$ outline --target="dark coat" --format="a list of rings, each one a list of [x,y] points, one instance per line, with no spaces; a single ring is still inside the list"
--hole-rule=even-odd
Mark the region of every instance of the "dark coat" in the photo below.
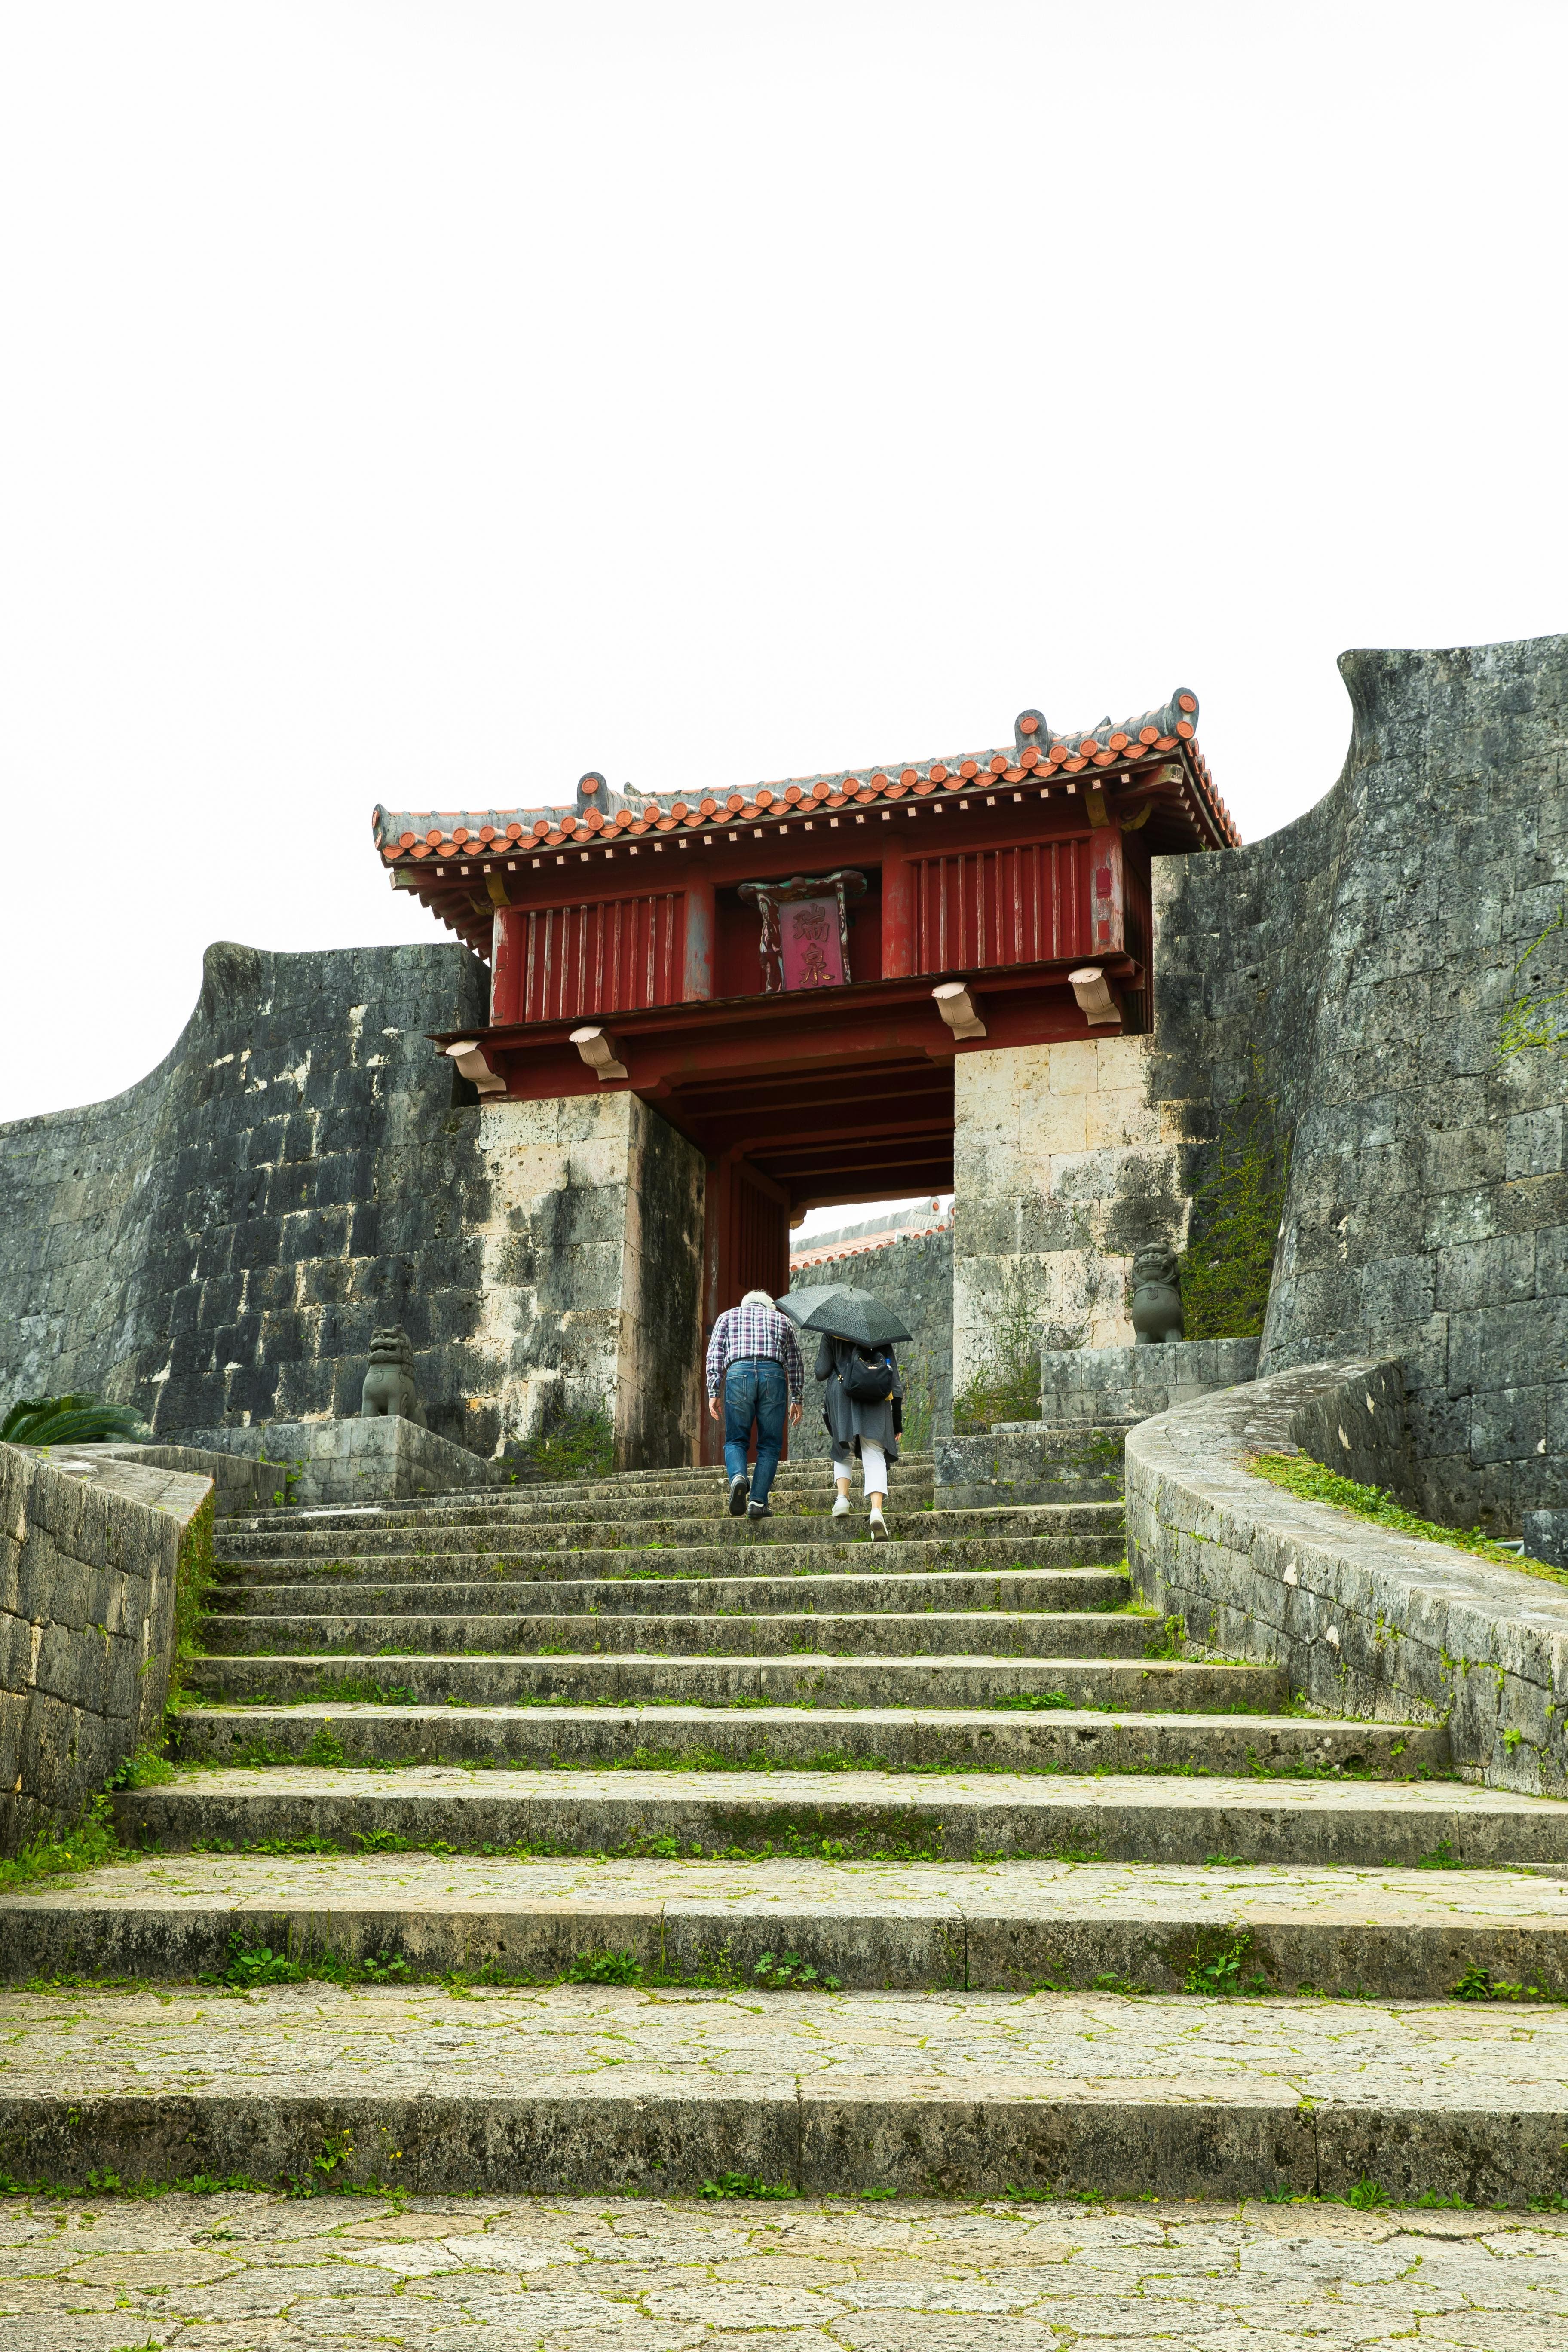
[[[823,1417],[834,1443],[836,1457],[841,1461],[858,1452],[862,1439],[882,1447],[889,1465],[899,1460],[898,1436],[901,1429],[902,1387],[894,1349],[857,1350],[853,1343],[824,1335],[820,1342],[814,1369],[816,1380],[826,1382]],[[885,1354],[893,1362],[894,1384],[890,1398],[880,1402],[864,1403],[850,1397],[840,1375],[858,1351],[873,1361]]]

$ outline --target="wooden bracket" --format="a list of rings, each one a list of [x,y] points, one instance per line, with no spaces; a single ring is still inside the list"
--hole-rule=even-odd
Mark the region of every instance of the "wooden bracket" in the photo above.
[[[931,992],[941,1016],[958,1042],[985,1038],[988,1033],[976,1003],[965,984],[949,982],[937,986]]]
[[[1121,1025],[1121,1009],[1100,967],[1084,967],[1068,973],[1068,980],[1079,1007],[1084,1013],[1089,1025]]]
[[[481,1097],[506,1094],[506,1080],[491,1069],[482,1047],[471,1041],[462,1041],[449,1045],[444,1049],[447,1057],[452,1059],[459,1074],[473,1084]]]
[[[600,1082],[611,1082],[626,1079],[630,1075],[621,1057],[623,1049],[618,1041],[602,1027],[592,1025],[578,1028],[570,1033],[570,1042],[575,1045],[583,1061],[594,1070]]]

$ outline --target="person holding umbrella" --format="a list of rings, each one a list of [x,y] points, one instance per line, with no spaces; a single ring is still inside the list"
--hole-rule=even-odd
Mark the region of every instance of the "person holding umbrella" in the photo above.
[[[892,1342],[910,1336],[896,1316],[871,1294],[840,1284],[788,1294],[778,1301],[780,1311],[820,1336],[814,1372],[826,1385],[823,1417],[833,1443],[833,1473],[837,1489],[832,1517],[847,1517],[854,1455],[859,1454],[871,1540],[889,1539],[883,1505],[888,1490],[888,1465],[898,1460],[903,1391]]]

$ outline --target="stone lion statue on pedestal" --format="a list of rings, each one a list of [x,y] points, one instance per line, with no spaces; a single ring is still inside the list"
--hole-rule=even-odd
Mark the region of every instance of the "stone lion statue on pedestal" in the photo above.
[[[1133,1258],[1131,1313],[1137,1345],[1161,1344],[1184,1339],[1185,1332],[1177,1263],[1174,1254],[1163,1244],[1149,1244],[1139,1250]]]
[[[426,1413],[417,1398],[414,1378],[412,1343],[403,1325],[377,1328],[372,1334],[369,1366],[363,1387],[361,1417],[405,1417],[420,1427],[427,1427]]]

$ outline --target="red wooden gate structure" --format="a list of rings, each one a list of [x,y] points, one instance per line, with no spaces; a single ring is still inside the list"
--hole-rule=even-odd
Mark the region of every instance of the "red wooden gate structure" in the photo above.
[[[1179,688],[1163,706],[1117,725],[1058,735],[1037,709],[1019,714],[1009,747],[715,794],[616,795],[597,772],[580,779],[573,807],[374,814],[374,842],[392,877],[492,964],[490,1022],[447,1039],[492,1098],[535,1099],[628,1087],[698,1145],[708,1166],[707,1321],[750,1286],[785,1286],[789,1217],[813,1205],[914,1195],[952,1188],[953,1069],[958,1055],[1139,1029],[1149,1020],[1152,856],[1223,849],[1240,840],[1195,744],[1196,697]],[[848,952],[794,959],[792,972],[832,983],[777,985],[777,956],[764,967],[759,906],[810,907],[833,903]]]

